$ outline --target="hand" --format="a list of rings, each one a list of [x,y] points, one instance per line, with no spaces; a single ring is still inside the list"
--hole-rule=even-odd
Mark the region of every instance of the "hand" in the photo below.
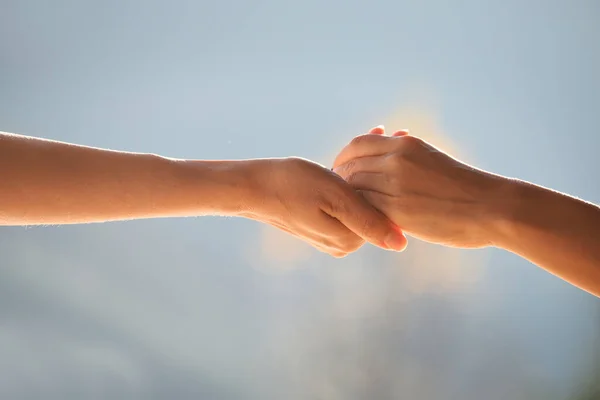
[[[471,167],[449,156],[421,139],[409,135],[407,131],[396,132],[392,137],[385,136],[382,127],[373,129],[369,134],[358,136],[340,152],[334,163],[334,171],[358,190],[375,207],[385,214],[407,234],[429,242],[464,248],[476,248],[491,245],[489,237],[485,231],[492,217],[487,212],[495,188],[502,184],[502,178]]]
[[[252,161],[258,187],[254,192],[258,194],[250,215],[246,216],[272,225],[306,241],[318,249],[337,257],[342,257],[358,249],[366,241],[383,248],[401,250],[406,246],[406,238],[394,224],[370,205],[338,175],[316,163],[300,158],[284,158],[282,159],[266,159]]]

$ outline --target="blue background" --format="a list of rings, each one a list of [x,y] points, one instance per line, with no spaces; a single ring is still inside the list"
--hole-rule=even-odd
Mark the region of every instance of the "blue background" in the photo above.
[[[0,398],[120,399],[204,398],[209,399],[563,399],[580,390],[594,362],[600,363],[600,308],[598,300],[513,255],[497,250],[459,251],[412,241],[404,254],[394,254],[367,247],[343,260],[334,260],[269,227],[241,219],[193,218],[54,227],[0,228]],[[0,116],[1,130],[101,147],[199,159],[301,156],[330,165],[337,151],[355,135],[383,122],[389,130],[407,128],[460,158],[497,173],[522,178],[599,203],[600,3],[594,0],[498,1],[252,1],[4,1],[0,1]]]

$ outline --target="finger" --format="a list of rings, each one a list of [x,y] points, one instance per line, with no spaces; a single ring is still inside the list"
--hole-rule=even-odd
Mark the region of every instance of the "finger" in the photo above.
[[[344,164],[352,159],[371,156],[382,155],[394,150],[394,138],[381,135],[366,134],[355,137],[347,146],[345,146],[335,159],[333,167],[334,169],[338,166]]]
[[[388,218],[371,206],[366,200],[348,185],[347,187],[343,187],[343,193],[337,198],[329,199],[325,212],[339,221],[354,233],[370,243],[385,249],[391,249],[399,251],[403,250],[406,245],[406,238],[402,233],[399,228],[392,223]]]
[[[293,231],[285,225],[276,221],[271,221],[270,224],[277,228],[306,242],[319,250],[336,257],[342,257],[357,250],[364,244],[364,240],[351,231],[336,219],[320,210],[320,214],[310,227],[304,227]]]
[[[371,129],[370,129],[367,135],[372,135],[385,136],[385,128],[383,125],[379,125],[375,127]],[[332,171],[338,164],[338,162],[334,161],[334,166],[332,167]],[[360,135],[363,136],[365,135]]]
[[[385,127],[382,125],[378,125],[370,130],[368,133],[369,134],[381,135],[385,135]]]
[[[384,213],[385,210],[393,209],[394,205],[389,203],[392,197],[375,191],[365,190],[357,190],[357,194],[358,193],[370,204],[381,212]],[[403,251],[406,247],[408,243],[406,237],[402,231],[403,242],[398,245],[403,246],[399,251]],[[396,223],[397,228],[402,230],[401,225],[402,225],[401,221]]]
[[[325,253],[335,258],[343,258],[345,257],[350,253],[330,249],[328,248],[322,247],[315,245],[313,245],[316,249],[323,253]]]
[[[397,137],[406,136],[410,134],[409,130],[407,129],[403,129],[405,130],[400,130],[393,133],[392,136],[393,137]]]
[[[353,159],[344,164],[340,165],[332,171],[342,177],[345,181],[350,176],[355,173],[362,172],[378,172],[384,170],[384,166],[385,158],[380,156],[374,156],[370,157],[365,157]]]
[[[313,247],[320,252],[325,253],[333,257],[338,258],[342,258],[348,255],[350,253],[338,249],[325,246],[320,244],[320,243],[305,239],[305,241],[311,245]]]
[[[301,238],[300,236],[295,233],[291,230],[287,228],[287,227],[280,223],[275,221],[273,221],[269,222],[269,224],[276,228],[289,234],[295,237]]]
[[[397,131],[393,137],[378,135],[361,135],[354,138],[338,155],[334,163],[333,169],[353,159],[366,157],[377,156],[393,153],[404,154],[408,154],[423,146],[436,150],[434,147],[417,137],[409,135],[407,130]]]
[[[338,220],[329,214],[321,210],[321,212],[323,219],[321,225],[314,227],[319,230],[315,232],[319,237],[319,240],[324,243],[327,247],[348,253],[356,251],[364,244],[365,240],[359,236]]]
[[[386,196],[394,196],[394,186],[388,174],[377,172],[359,172],[351,175],[346,179],[349,185],[356,190],[366,190],[376,192]]]
[[[310,233],[298,234],[288,228],[284,225],[280,223],[272,221],[274,222],[269,223],[276,228],[301,240],[305,242],[321,252],[326,253],[336,258],[340,258],[344,257],[348,255],[348,251],[342,250],[332,244],[334,243],[326,239],[321,241],[317,234]],[[349,230],[342,225],[344,233],[351,233]],[[360,247],[359,245],[356,249]],[[338,224],[340,224],[338,220]]]
[[[313,242],[326,249],[328,253],[332,254],[336,252],[341,252],[346,254],[357,250],[364,244],[364,240],[353,232],[338,220],[325,212],[321,210],[319,216],[313,220],[311,225],[303,230],[302,235],[306,237],[309,241]]]

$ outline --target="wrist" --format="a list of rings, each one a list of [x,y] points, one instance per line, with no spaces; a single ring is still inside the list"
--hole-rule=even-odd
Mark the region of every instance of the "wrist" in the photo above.
[[[255,160],[223,160],[215,161],[193,160],[171,160],[171,165],[174,167],[177,185],[180,190],[176,190],[177,196],[181,201],[180,207],[186,208],[186,213],[196,215],[245,216],[255,208],[259,197],[259,168]]]
[[[490,245],[499,248],[505,248],[509,245],[509,241],[518,236],[517,232],[523,220],[523,216],[528,213],[527,206],[531,203],[530,198],[535,195],[535,191],[531,184],[518,180],[494,175],[495,185],[486,203],[485,214],[485,231],[486,238]]]

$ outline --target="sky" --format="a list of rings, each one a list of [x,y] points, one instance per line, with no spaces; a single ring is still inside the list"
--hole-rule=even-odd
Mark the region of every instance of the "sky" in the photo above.
[[[269,227],[241,219],[206,217],[54,227],[0,228],[0,398],[122,399],[205,398],[216,399],[362,399],[366,398],[471,399],[567,399],[596,357],[590,349],[600,347],[600,305],[598,300],[509,253],[494,249],[462,251],[411,241],[405,254],[390,254],[367,246],[343,260],[332,259]],[[545,185],[599,204],[600,50],[600,3],[593,0],[556,1],[315,1],[82,1],[0,0],[0,130],[120,150],[155,153],[171,157],[205,159],[302,156],[328,165],[349,139],[383,122],[390,130],[406,128],[480,168]]]

